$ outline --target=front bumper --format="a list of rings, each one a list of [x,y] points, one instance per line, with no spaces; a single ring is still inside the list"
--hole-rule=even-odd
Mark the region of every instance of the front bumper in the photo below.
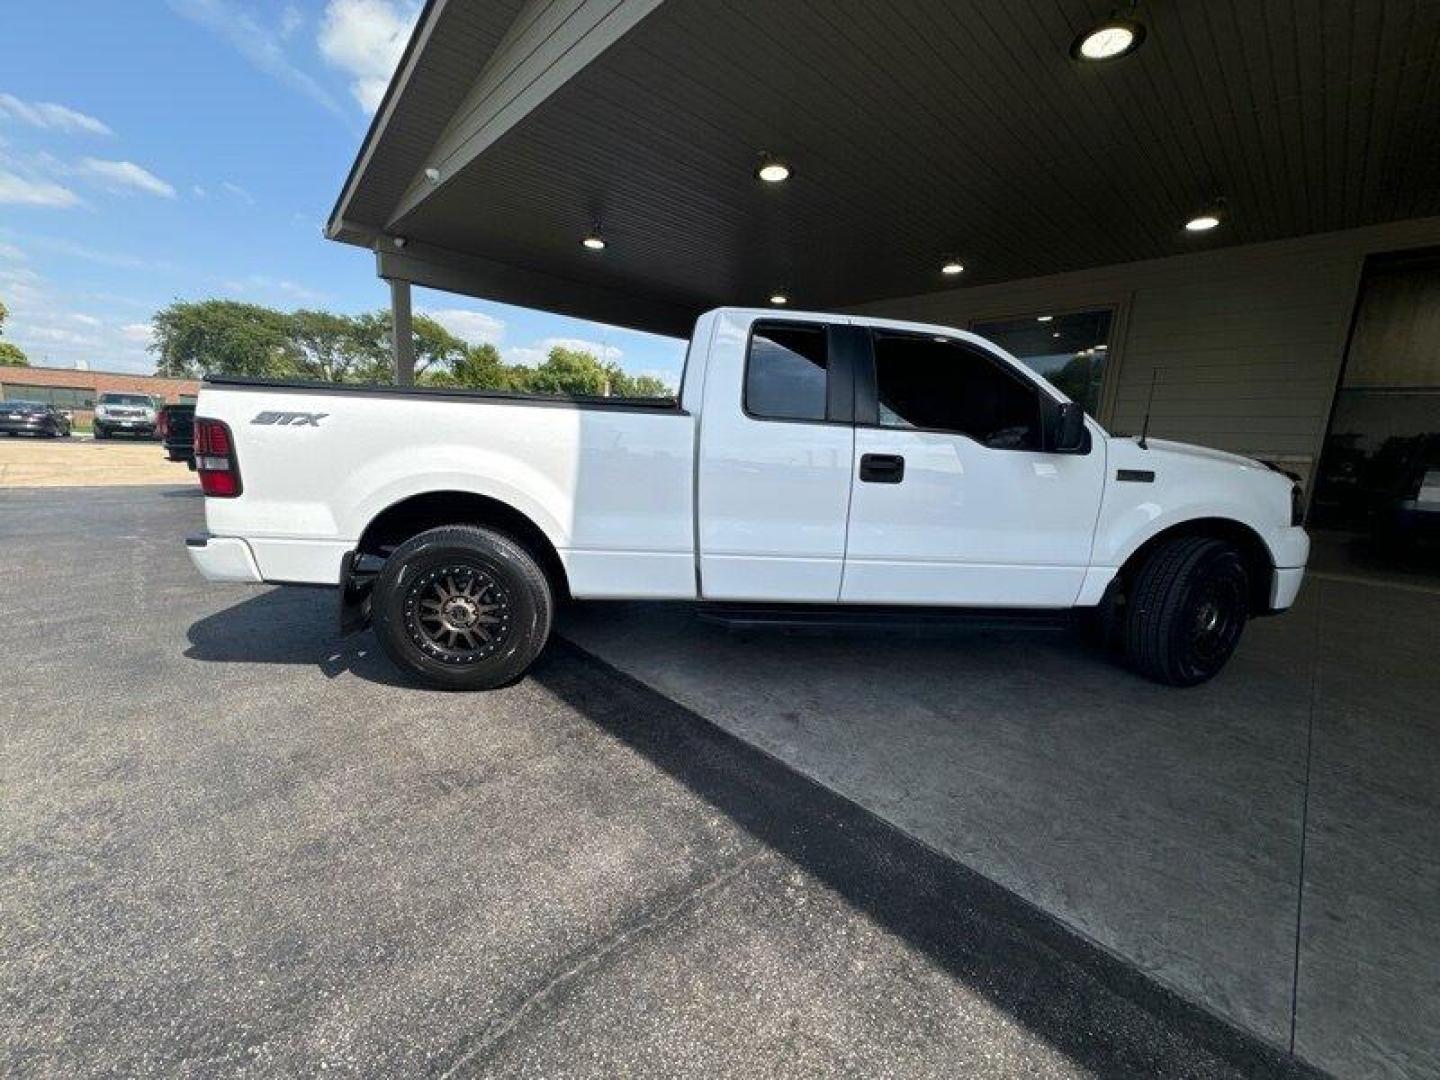
[[[263,582],[263,578],[250,547],[244,540],[236,537],[218,537],[203,533],[186,537],[187,552],[197,569],[207,580],[215,582]]]
[[[131,420],[120,420],[96,417],[92,422],[93,428],[103,430],[109,433],[118,433],[141,434],[151,437],[155,435],[157,429],[155,421]]]

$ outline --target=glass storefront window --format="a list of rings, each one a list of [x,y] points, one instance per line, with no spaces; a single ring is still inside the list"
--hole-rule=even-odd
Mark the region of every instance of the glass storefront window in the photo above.
[[[1011,353],[1083,407],[1092,416],[1098,414],[1113,317],[1111,308],[1060,314],[1040,313],[1026,316],[973,323],[970,329]]]

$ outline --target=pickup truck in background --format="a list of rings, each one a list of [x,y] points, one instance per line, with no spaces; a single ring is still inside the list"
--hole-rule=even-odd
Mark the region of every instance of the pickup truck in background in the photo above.
[[[1309,551],[1298,485],[1273,467],[1237,455],[1171,442],[1111,436],[1055,388],[987,340],[945,327],[843,315],[726,308],[703,314],[691,339],[678,400],[573,399],[476,392],[209,379],[201,389],[195,424],[195,458],[206,499],[207,533],[186,540],[194,563],[209,580],[338,585],[343,628],[373,624],[384,650],[401,668],[438,687],[487,689],[524,673],[546,643],[557,598],[637,598],[773,606],[806,612],[935,608],[1088,613],[1102,623],[1134,669],[1165,684],[1192,685],[1214,676],[1231,656],[1249,617],[1286,610],[1297,595]]]
[[[190,402],[164,404],[159,410],[157,416],[157,431],[162,441],[168,460],[185,462],[194,469],[193,432],[193,421],[195,413],[195,404]]]

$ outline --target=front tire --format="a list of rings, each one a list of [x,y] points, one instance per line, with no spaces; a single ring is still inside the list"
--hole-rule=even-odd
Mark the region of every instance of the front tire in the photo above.
[[[1209,680],[1223,668],[1237,646],[1249,614],[1249,577],[1243,554],[1231,543],[1211,537],[1177,537],[1159,545],[1142,564],[1129,590],[1124,629],[1125,655],[1133,669],[1158,682],[1176,686],[1192,686]]]
[[[507,536],[488,529],[466,526],[447,526],[429,530],[410,539],[389,555],[372,592],[372,620],[383,650],[402,670],[435,687],[459,690],[490,689],[512,682],[528,669],[548,641],[554,609],[553,593],[546,575],[530,552]]]

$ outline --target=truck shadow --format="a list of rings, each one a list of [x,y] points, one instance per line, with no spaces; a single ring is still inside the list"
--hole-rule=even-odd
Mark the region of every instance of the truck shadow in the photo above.
[[[413,687],[380,651],[371,631],[342,637],[337,628],[334,589],[285,587],[272,589],[194,622],[187,631],[189,645],[183,656],[206,662],[314,666],[331,679],[345,672],[384,685]]]

